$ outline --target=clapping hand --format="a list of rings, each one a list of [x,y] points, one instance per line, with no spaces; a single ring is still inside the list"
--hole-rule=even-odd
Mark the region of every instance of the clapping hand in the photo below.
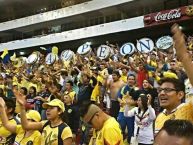
[[[26,96],[19,92],[18,90],[14,89],[13,88],[13,92],[15,96],[18,103],[22,106],[24,106],[26,103]]]
[[[147,95],[148,99],[147,104],[148,106],[151,105],[152,96],[149,94]]]
[[[123,107],[126,105],[126,101],[125,100],[121,100],[120,102],[120,106]]]
[[[132,105],[133,101],[131,95],[130,97],[129,92],[127,92],[126,95],[123,96],[124,100],[125,98],[126,104],[131,105]]]

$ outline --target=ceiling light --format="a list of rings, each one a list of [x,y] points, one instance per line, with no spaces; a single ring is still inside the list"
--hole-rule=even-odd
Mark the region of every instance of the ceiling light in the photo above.
[[[23,51],[19,52],[20,55],[24,55],[25,53],[26,52],[21,52]]]
[[[183,30],[183,27],[181,26],[178,27],[180,28],[178,29]]]

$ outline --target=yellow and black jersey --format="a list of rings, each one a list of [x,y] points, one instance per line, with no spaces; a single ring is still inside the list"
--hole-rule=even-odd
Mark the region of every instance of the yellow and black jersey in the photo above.
[[[25,129],[24,131],[21,125],[17,125],[16,130],[16,136],[15,140],[14,145],[40,145],[41,141],[41,133],[38,131],[33,131],[33,132],[30,136],[26,137],[25,136],[25,132],[26,134]]]
[[[13,144],[14,140],[15,140],[15,136],[17,135],[13,134],[9,131],[2,125],[2,121],[0,119],[0,145],[8,145]],[[17,125],[17,121],[13,118],[14,119],[10,119],[9,122],[10,123],[14,125]]]
[[[72,132],[69,126],[68,126],[64,123],[60,124],[60,125],[55,127],[51,127],[51,125],[49,121],[42,121],[43,129],[41,139],[41,145],[61,145],[63,144],[63,140],[67,139],[68,138],[72,138]]]

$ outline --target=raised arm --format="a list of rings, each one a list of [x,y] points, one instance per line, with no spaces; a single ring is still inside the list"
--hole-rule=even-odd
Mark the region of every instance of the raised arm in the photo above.
[[[147,107],[148,105],[149,115],[149,119],[152,121],[156,119],[156,116],[155,111],[152,107],[151,105],[152,97],[149,93],[147,96],[148,98]]]
[[[19,103],[21,112],[20,111],[21,122],[22,128],[25,130],[41,130],[43,126],[41,122],[31,122],[27,120],[25,107],[26,101],[25,96],[20,93],[16,90],[14,90],[14,94],[16,98],[18,103]]]
[[[9,122],[5,109],[6,106],[4,101],[2,97],[0,97],[0,117],[2,121],[3,126],[12,133],[15,133],[16,131],[16,125]]]
[[[190,79],[191,84],[193,85],[193,65],[192,60],[189,54],[188,53],[186,44],[185,40],[184,35],[177,24],[174,24],[171,29],[171,30],[173,34],[174,44],[174,48],[176,49],[176,53],[179,60],[182,62],[183,66],[184,67],[189,79]]]

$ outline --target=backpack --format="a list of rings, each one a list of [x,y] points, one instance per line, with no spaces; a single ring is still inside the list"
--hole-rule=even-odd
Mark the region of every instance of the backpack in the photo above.
[[[63,141],[61,137],[63,131],[68,125],[65,123],[63,123],[59,125],[58,128],[58,145],[62,145],[63,143]],[[49,122],[48,120],[44,125],[42,129],[43,132],[43,130],[46,126],[51,124],[50,120]]]

